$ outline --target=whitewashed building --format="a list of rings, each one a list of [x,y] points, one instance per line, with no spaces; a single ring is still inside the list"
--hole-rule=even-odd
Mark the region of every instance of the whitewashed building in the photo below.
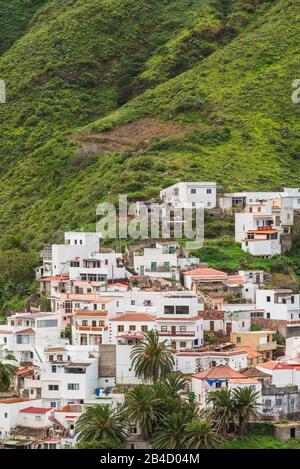
[[[188,209],[199,208],[212,209],[216,207],[216,182],[180,182],[165,189],[160,192],[160,197],[163,202],[174,208]]]

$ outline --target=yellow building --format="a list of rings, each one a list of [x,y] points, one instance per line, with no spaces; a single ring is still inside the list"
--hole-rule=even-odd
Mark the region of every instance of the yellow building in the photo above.
[[[273,352],[277,347],[277,343],[273,339],[274,331],[268,330],[260,330],[262,331],[238,332],[231,332],[230,337],[230,341],[240,348],[244,347],[250,347],[258,352],[262,354],[264,361],[272,360],[273,356]]]

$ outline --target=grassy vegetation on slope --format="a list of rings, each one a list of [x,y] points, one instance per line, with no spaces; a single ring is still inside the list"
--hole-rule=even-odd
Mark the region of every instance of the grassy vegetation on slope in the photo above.
[[[49,0],[0,0],[0,55],[9,49],[13,45],[15,41],[19,39],[27,28],[32,18],[37,10]]]
[[[25,242],[36,248],[44,242],[56,239],[63,229],[94,228],[96,203],[108,197],[114,200],[119,193],[128,193],[132,200],[157,195],[160,188],[180,180],[216,180],[223,189],[278,189],[283,185],[298,185],[300,170],[299,153],[300,107],[291,102],[291,81],[299,76],[298,54],[299,50],[297,38],[300,31],[298,0],[282,0],[252,3],[247,0],[189,2],[189,9],[182,0],[170,1],[97,0],[92,1],[59,0],[45,6],[35,19],[30,31],[0,60],[0,76],[7,80],[9,105],[0,107],[0,158],[0,228],[2,235],[21,233]],[[193,123],[200,126],[186,134],[151,140],[144,153],[123,148],[115,154],[95,152],[81,153],[66,137],[78,127],[91,123],[76,133],[81,134],[97,133],[136,120],[138,133],[139,118],[145,116],[172,122]],[[165,63],[173,63],[174,52],[183,37],[199,24],[214,28],[221,24],[235,28],[233,37],[224,36],[224,41],[214,41],[211,35],[188,48],[189,60],[183,66],[187,71],[138,96],[120,108],[121,104],[140,90],[134,86],[144,74],[153,75],[148,84],[162,82],[175,73]],[[204,43],[213,49],[209,54],[196,55]]]

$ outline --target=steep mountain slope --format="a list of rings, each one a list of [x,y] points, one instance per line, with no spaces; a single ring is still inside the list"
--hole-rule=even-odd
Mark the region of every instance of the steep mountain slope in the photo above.
[[[299,185],[300,169],[299,153],[300,107],[291,102],[292,81],[299,77],[299,48],[297,40],[300,31],[298,0],[214,0],[210,1],[100,0],[95,1],[61,0],[48,2],[36,16],[29,31],[0,60],[0,76],[7,80],[8,105],[0,107],[0,228],[2,239],[19,232],[24,242],[36,249],[44,242],[59,238],[63,229],[94,229],[96,204],[106,198],[116,200],[118,193],[128,193],[132,200],[157,195],[160,188],[181,179],[215,179],[225,190],[254,188],[277,189],[284,185]],[[121,127],[130,122],[132,127]]]
[[[44,5],[49,0],[0,0],[0,55],[9,49],[13,45],[15,41],[19,39],[29,26],[34,15],[40,7]]]

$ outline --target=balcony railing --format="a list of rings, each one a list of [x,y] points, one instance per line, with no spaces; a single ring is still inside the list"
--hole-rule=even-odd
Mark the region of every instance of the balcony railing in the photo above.
[[[183,337],[193,337],[195,336],[195,332],[191,331],[184,332],[180,331],[172,332],[174,331],[158,331],[158,334],[161,336],[167,336],[176,337],[176,336]]]
[[[297,326],[300,326],[300,319],[296,320],[291,320],[287,321],[287,325],[288,327],[295,326],[293,327]]]
[[[277,343],[275,341],[271,341],[264,344],[259,344],[258,349],[259,352],[273,350],[277,348]]]

